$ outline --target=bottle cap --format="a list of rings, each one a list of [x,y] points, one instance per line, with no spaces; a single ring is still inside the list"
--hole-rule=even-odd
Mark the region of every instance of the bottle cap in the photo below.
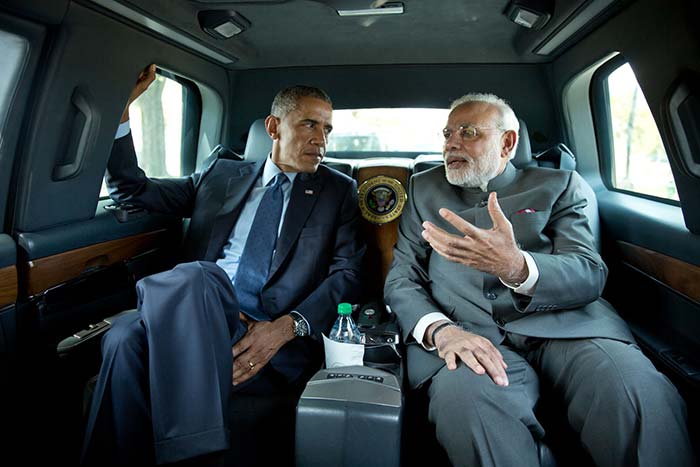
[[[352,307],[350,303],[339,303],[338,306],[338,314],[341,315],[346,316],[351,315],[352,311]]]

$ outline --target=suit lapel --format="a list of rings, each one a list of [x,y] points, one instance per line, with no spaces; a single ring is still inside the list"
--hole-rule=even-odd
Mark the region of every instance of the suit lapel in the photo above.
[[[227,182],[224,195],[224,200],[219,210],[213,220],[210,239],[205,257],[207,260],[214,260],[219,257],[222,248],[228,238],[240,212],[241,208],[261,171],[265,161],[240,167],[237,174],[230,177]]]
[[[294,183],[283,225],[276,247],[276,251],[268,278],[272,278],[287,257],[296,241],[307,219],[311,213],[321,191],[323,183],[317,173],[313,174],[302,174],[297,175]]]

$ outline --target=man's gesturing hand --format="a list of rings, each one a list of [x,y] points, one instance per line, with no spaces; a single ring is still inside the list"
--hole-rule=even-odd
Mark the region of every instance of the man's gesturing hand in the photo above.
[[[508,379],[505,370],[507,366],[500,351],[488,340],[480,336],[464,330],[457,326],[448,326],[438,332],[433,343],[437,348],[439,356],[444,359],[449,370],[456,370],[458,358],[477,374],[482,375],[486,373],[497,385],[508,386]],[[440,322],[430,325],[426,331],[426,335],[432,331]]]
[[[430,244],[434,251],[451,261],[456,262],[499,277],[509,283],[519,283],[524,282],[528,275],[528,271],[525,259],[516,242],[511,224],[502,212],[497,200],[496,193],[492,192],[489,197],[488,204],[488,210],[494,226],[489,230],[479,229],[449,210],[444,208],[439,211],[440,215],[461,232],[464,236],[450,234],[427,221],[423,223],[424,230],[421,234]]]
[[[245,335],[233,346],[232,351],[234,359],[232,381],[234,385],[240,384],[256,375],[276,354],[283,345],[294,338],[293,329],[293,320],[289,315],[285,315],[273,321],[264,321],[256,322],[245,319],[248,329]]]

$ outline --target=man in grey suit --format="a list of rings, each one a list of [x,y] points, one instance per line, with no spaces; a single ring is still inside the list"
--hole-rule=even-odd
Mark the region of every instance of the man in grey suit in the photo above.
[[[468,94],[453,102],[444,133],[444,165],[413,176],[407,208],[403,214],[392,267],[385,283],[385,298],[398,317],[408,348],[408,377],[413,388],[428,383],[429,417],[436,427],[437,437],[454,465],[539,466],[536,442],[545,432],[532,411],[539,396],[539,382],[550,385],[566,402],[568,419],[596,464],[606,466],[639,465],[693,465],[693,455],[686,427],[684,403],[673,386],[639,350],[626,324],[600,296],[608,271],[597,251],[584,210],[583,179],[575,172],[541,168],[518,170],[509,162],[517,146],[519,123],[508,103],[491,94]]]
[[[83,463],[99,465],[141,465],[172,463],[193,458],[196,466],[222,457],[209,455],[229,448],[229,400],[231,393],[259,395],[298,394],[321,362],[321,333],[327,333],[335,317],[337,302],[360,300],[360,266],[364,250],[358,235],[357,187],[353,179],[320,165],[332,125],[331,100],[321,89],[297,85],[278,92],[264,127],[272,142],[272,152],[256,161],[214,160],[202,171],[180,179],[149,179],[139,167],[128,129],[128,104],[108,163],[107,182],[113,200],[127,201],[152,211],[191,218],[183,249],[184,263],[169,271],[144,278],[137,285],[139,311],[117,320],[102,341],[103,362],[94,395],[85,437]],[[140,76],[129,102],[139,96],[155,78],[155,66],[151,66]],[[274,440],[273,448],[282,444],[287,438]]]

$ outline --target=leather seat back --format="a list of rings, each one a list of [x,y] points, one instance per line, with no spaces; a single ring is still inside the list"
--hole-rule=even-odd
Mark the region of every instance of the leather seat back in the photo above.
[[[265,126],[265,119],[260,118],[254,121],[251,125],[248,134],[245,150],[243,156],[244,160],[249,161],[255,161],[262,160],[272,151],[272,140],[267,133]]]

